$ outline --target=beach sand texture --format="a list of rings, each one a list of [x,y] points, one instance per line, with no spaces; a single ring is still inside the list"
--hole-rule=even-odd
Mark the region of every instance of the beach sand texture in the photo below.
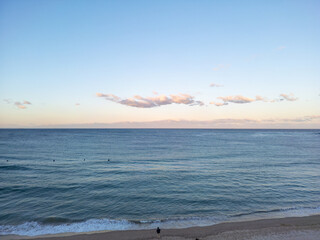
[[[154,240],[158,239],[167,240],[193,240],[197,239],[202,240],[282,240],[286,239],[291,240],[320,240],[320,215],[313,215],[315,216],[301,217],[294,217],[271,219],[266,219],[250,221],[220,223],[220,224],[204,227],[194,227],[182,229],[161,229],[161,236],[157,236],[155,229],[153,230],[140,230],[118,231],[102,232],[75,234],[53,235],[47,235],[35,237],[28,237],[12,235],[4,236],[2,239],[6,240],[11,239],[45,239],[56,240],[60,239],[65,240],[107,240],[111,239],[120,240]]]

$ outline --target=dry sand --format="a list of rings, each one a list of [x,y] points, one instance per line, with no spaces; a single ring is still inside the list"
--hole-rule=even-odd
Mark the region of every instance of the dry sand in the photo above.
[[[28,237],[13,235],[1,236],[3,240],[14,239],[37,239],[56,240],[60,239],[65,240],[82,240],[86,239],[91,240],[156,240],[194,240],[197,238],[200,240],[320,240],[320,215],[313,215],[315,216],[301,217],[294,217],[271,219],[237,222],[228,222],[206,227],[194,227],[182,229],[162,229],[160,238],[156,233],[155,230],[139,230],[117,231],[86,233],[81,233],[57,235],[48,235],[36,237]]]

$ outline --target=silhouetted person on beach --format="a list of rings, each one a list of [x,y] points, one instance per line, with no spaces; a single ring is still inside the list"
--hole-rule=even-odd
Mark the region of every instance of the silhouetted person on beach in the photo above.
[[[159,238],[160,236],[160,231],[161,231],[159,227],[157,227],[156,231]]]

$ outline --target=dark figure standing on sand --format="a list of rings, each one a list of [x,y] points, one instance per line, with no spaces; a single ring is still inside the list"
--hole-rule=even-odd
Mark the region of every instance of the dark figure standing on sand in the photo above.
[[[159,238],[160,238],[160,231],[161,231],[159,227],[158,226],[156,231]]]

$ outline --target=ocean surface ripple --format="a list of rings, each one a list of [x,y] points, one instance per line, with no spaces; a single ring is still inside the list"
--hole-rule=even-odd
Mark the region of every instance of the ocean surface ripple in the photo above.
[[[163,228],[177,228],[193,226],[203,226],[231,220],[310,215],[320,213],[320,130],[233,130],[179,129],[16,129],[0,129],[0,234],[38,235],[52,233],[155,228],[159,225]]]

